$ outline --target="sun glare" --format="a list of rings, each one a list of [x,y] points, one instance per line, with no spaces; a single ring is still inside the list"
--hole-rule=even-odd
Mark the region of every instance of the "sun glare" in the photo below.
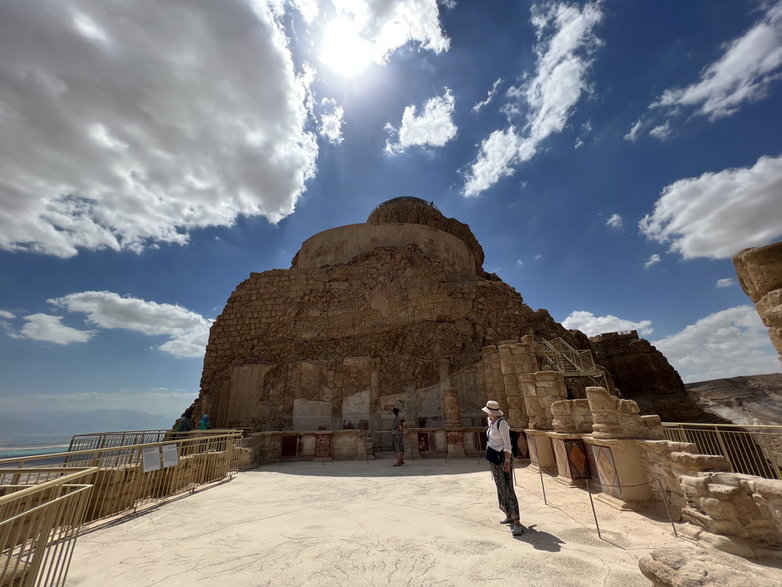
[[[357,29],[354,23],[344,18],[336,18],[325,26],[319,59],[339,74],[348,77],[353,77],[366,67],[371,60],[371,48],[370,43],[360,37]]]

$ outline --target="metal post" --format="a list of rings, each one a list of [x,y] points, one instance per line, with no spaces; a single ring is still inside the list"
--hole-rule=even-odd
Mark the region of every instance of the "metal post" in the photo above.
[[[655,481],[657,481],[660,488],[661,496],[665,505],[666,511],[675,537],[678,538],[678,534],[672,519],[669,508],[667,499],[661,482],[659,478],[656,478]]]
[[[543,481],[542,468],[540,462],[538,462],[538,466],[540,481],[541,486],[543,495],[544,503],[544,504],[548,505],[545,489],[545,486]]]
[[[594,504],[591,492],[591,488],[589,483],[589,479],[586,479],[587,490],[592,511],[596,526],[598,537],[602,539],[602,537]]]

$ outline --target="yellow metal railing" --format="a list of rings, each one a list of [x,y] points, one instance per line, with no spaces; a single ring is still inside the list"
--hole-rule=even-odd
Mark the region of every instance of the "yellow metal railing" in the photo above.
[[[53,586],[64,585],[75,541],[83,522],[92,484],[88,484],[99,469],[93,468],[53,468],[7,469],[0,470],[0,587]]]
[[[15,469],[64,467],[68,468],[97,467],[92,482],[94,486],[86,511],[86,521],[99,519],[133,509],[152,501],[161,500],[180,493],[194,490],[200,485],[220,480],[237,470],[234,450],[235,442],[242,432],[222,431],[208,434],[175,433],[179,438],[158,442],[100,448],[45,455],[36,455],[0,460],[0,474],[4,468],[11,467]]]
[[[186,432],[174,432],[170,430],[152,430],[120,431],[79,434],[73,436],[68,451],[74,451],[115,447],[160,442],[167,440],[215,434],[237,433],[234,429],[211,429],[209,430],[194,430]]]
[[[674,441],[694,443],[701,454],[723,455],[736,472],[758,476],[770,479],[782,479],[782,426],[758,425],[746,426],[715,424],[683,423],[671,423],[665,422],[663,426],[666,439]]]

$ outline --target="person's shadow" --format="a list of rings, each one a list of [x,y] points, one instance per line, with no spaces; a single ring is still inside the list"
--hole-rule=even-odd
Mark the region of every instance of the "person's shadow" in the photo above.
[[[543,550],[551,552],[557,552],[561,550],[560,545],[565,543],[557,537],[549,533],[536,530],[534,524],[526,527],[525,532],[521,536],[517,537],[518,540],[522,540],[528,543],[538,550]]]

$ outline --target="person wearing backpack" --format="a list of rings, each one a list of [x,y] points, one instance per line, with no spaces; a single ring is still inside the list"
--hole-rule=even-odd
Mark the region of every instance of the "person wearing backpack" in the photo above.
[[[211,429],[211,424],[209,421],[208,414],[203,414],[200,421],[199,422],[196,427],[199,430],[206,430]]]
[[[499,507],[505,514],[505,519],[501,520],[499,524],[510,524],[513,537],[524,534],[524,528],[520,523],[519,505],[513,484],[512,467],[512,447],[510,437],[510,427],[503,417],[503,413],[499,408],[499,403],[491,399],[482,410],[488,416],[487,445],[486,457],[490,463],[492,475],[497,489]]]
[[[192,413],[188,408],[175,423],[172,429],[173,432],[190,432],[193,428],[191,419]],[[185,437],[185,435],[175,435],[174,438],[180,438]]]

